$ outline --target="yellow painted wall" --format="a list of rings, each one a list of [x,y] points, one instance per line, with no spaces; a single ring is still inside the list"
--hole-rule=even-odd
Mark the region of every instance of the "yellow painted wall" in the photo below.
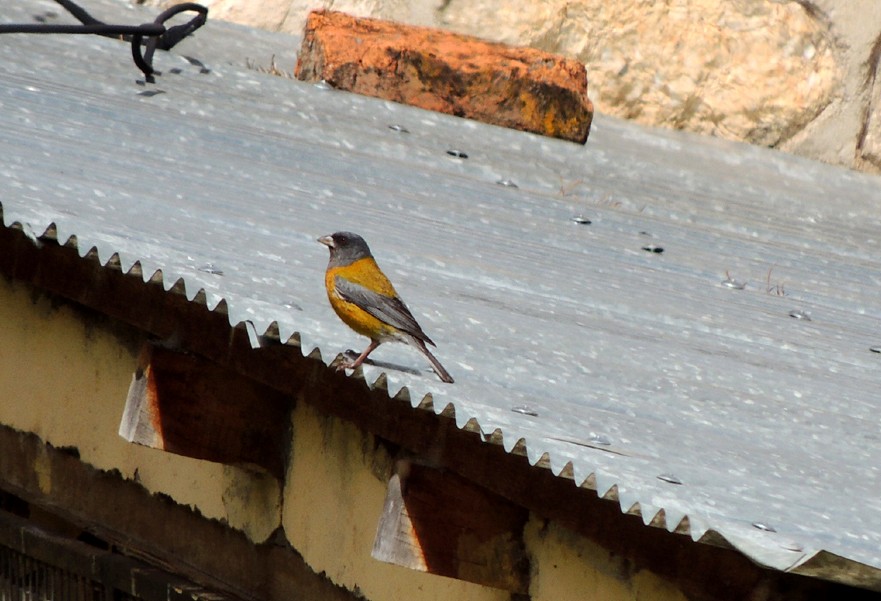
[[[129,385],[136,366],[139,340],[125,340],[88,314],[79,312],[66,305],[57,306],[25,285],[0,278],[0,422],[19,430],[32,432],[54,446],[76,447],[83,461],[103,470],[117,469],[126,478],[135,478],[151,492],[163,492],[180,503],[197,508],[206,517],[220,519],[245,532],[255,541],[265,540],[280,522],[280,491],[277,481],[244,469],[187,458],[127,443],[117,435]],[[36,466],[44,493],[51,489],[52,475]]]
[[[532,572],[530,592],[531,601],[686,601],[686,597],[673,583],[645,570],[631,574],[625,561],[609,553],[605,548],[561,526],[531,517],[524,531],[524,539],[532,560]]]

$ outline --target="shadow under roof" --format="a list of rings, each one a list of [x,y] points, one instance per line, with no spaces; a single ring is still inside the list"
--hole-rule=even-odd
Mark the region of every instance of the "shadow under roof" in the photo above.
[[[272,55],[292,57],[298,40],[210,20],[172,54],[157,53],[158,83],[140,85],[126,45],[108,38],[70,36],[0,35],[0,171],[4,225],[19,224],[36,239],[52,226],[60,243],[75,235],[81,256],[95,248],[103,264],[117,254],[125,272],[138,262],[147,280],[160,270],[166,289],[182,278],[190,299],[202,289],[211,308],[224,299],[232,325],[247,321],[258,336],[276,323],[282,341],[294,337],[306,355],[317,348],[328,363],[342,350],[366,345],[331,313],[322,285],[328,252],[315,238],[341,229],[361,233],[429,336],[457,384],[442,385],[419,354],[404,345],[383,345],[363,372],[369,384],[385,373],[391,394],[406,386],[415,407],[430,393],[437,412],[452,404],[459,427],[477,428],[510,451],[515,450],[657,524],[662,508],[665,527],[698,539],[722,537],[759,564],[881,590],[881,376],[881,179],[748,145],[643,127],[598,115],[586,147],[526,134],[265,74],[245,67],[245,59],[267,65]],[[87,6],[97,16],[141,23],[149,14],[110,0],[96,0]],[[58,6],[43,0],[24,0],[4,8],[4,21],[25,22]]]

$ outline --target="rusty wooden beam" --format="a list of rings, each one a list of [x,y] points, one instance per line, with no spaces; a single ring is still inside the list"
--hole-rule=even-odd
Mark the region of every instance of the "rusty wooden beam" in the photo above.
[[[139,357],[139,364],[128,393],[119,431],[120,436],[131,442],[194,458],[230,464],[259,466],[280,480],[284,479],[290,434],[291,397],[193,354],[164,348],[148,342],[144,344]]]
[[[523,529],[528,517],[528,511],[455,474],[403,460],[389,481],[385,504],[371,555],[378,560],[425,572],[459,579],[523,594],[529,593],[529,563],[522,538]]]

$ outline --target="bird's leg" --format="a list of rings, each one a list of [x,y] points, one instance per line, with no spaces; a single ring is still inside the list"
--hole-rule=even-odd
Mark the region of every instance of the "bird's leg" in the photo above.
[[[338,370],[349,369],[354,369],[361,365],[370,353],[378,347],[380,343],[375,340],[371,340],[371,341],[367,348],[352,362],[344,362],[339,365]]]

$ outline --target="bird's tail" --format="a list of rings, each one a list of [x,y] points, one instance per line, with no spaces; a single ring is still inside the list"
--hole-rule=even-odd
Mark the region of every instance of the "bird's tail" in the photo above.
[[[433,354],[428,349],[423,341],[414,337],[411,340],[412,344],[424,354],[431,364],[434,370],[442,381],[448,383],[455,383],[452,377]]]

